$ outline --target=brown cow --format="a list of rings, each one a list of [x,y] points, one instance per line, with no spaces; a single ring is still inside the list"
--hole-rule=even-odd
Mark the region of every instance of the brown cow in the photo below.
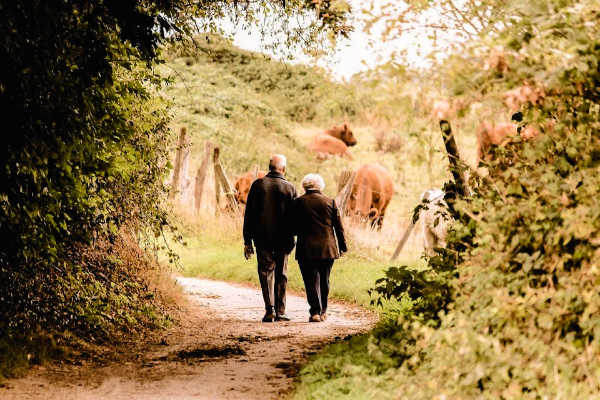
[[[541,104],[546,96],[544,89],[541,87],[534,87],[526,83],[526,84],[507,91],[503,96],[504,102],[507,107],[511,112],[515,112],[521,109],[522,106],[528,103],[535,105]]]
[[[518,133],[517,125],[513,123],[502,123],[494,125],[488,122],[483,122],[480,126],[477,134],[478,156],[478,160],[490,160],[488,153],[492,145],[497,146],[501,146],[507,143],[511,137]],[[535,138],[540,135],[540,130],[536,127],[532,125],[527,125],[522,127],[519,134],[523,139],[527,140]],[[555,121],[551,120],[545,124],[545,130],[552,130]]]
[[[235,188],[235,198],[240,206],[245,206],[250,188],[252,184],[256,179],[264,177],[267,173],[263,171],[258,171],[256,175],[254,171],[248,171],[237,179],[234,186]]]
[[[386,209],[388,207],[394,191],[394,187],[392,179],[388,171],[383,167],[377,164],[363,164],[357,171],[348,204],[348,211],[362,220],[369,221],[372,227],[381,228]]]
[[[324,132],[325,133],[342,141],[349,147],[356,145],[357,141],[353,133],[349,128],[347,122],[339,126],[335,126]]]
[[[309,147],[311,151],[317,153],[317,158],[324,159],[331,155],[338,155],[343,157],[345,156],[352,159],[351,155],[348,151],[348,146],[342,141],[324,133],[318,133],[313,139]]]
[[[495,125],[486,121],[480,125],[477,136],[478,156],[478,160],[488,160],[487,154],[492,145],[496,146],[500,146],[504,144],[508,141],[508,138],[517,134],[517,125],[513,123],[501,123]]]
[[[316,134],[309,146],[310,150],[316,152],[319,158],[325,158],[329,155],[347,156],[349,158],[353,158],[348,151],[348,147],[355,145],[357,141],[352,132],[345,122],[342,126],[335,126],[324,132]]]

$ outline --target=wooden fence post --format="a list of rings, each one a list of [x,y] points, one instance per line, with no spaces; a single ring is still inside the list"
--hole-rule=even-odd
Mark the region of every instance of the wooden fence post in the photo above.
[[[210,157],[213,145],[209,142],[205,143],[204,156],[201,165],[198,170],[196,176],[195,182],[194,197],[194,207],[196,214],[200,214],[202,195],[207,174],[208,166],[210,161]]]
[[[467,193],[466,183],[463,175],[460,157],[454,136],[450,124],[447,120],[440,120],[439,123],[443,140],[448,157],[451,171],[455,184],[458,195],[463,196]],[[394,261],[399,255],[415,225],[411,217],[410,224],[405,231],[392,256],[391,261]]]
[[[335,200],[341,215],[344,215],[347,203],[352,191],[352,189],[356,176],[356,171],[344,171],[340,181],[342,182],[342,179],[346,180],[345,184],[342,187]]]
[[[338,195],[343,190],[346,185],[352,174],[352,170],[342,170],[338,181],[338,186],[337,191],[338,189]]]
[[[450,165],[450,169],[457,189],[458,195],[463,196],[467,193],[465,181],[462,170],[461,162],[456,143],[450,124],[447,120],[439,120],[440,128],[442,132],[442,136],[447,153]]]
[[[408,239],[415,225],[411,217],[410,225],[409,223],[409,225],[405,231],[392,256],[390,260],[390,261],[394,261],[399,255]]]
[[[219,159],[220,150],[219,147],[215,147],[213,155],[213,159],[215,175],[215,182],[216,186],[222,188],[226,199],[229,205],[236,215],[240,214],[240,210],[236,200],[234,190],[229,181],[226,175],[223,167]],[[220,195],[217,187],[217,206],[220,199]]]
[[[169,194],[169,198],[172,199],[174,198],[176,193],[179,189],[184,158],[185,158],[185,148],[187,144],[187,131],[186,127],[182,127],[180,131],[177,150],[175,160],[173,179],[172,181],[171,190]]]

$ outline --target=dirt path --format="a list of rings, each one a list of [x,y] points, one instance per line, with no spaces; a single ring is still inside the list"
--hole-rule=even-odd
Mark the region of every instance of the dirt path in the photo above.
[[[263,314],[262,297],[257,289],[216,281],[191,278],[177,278],[191,301],[180,317],[182,322],[159,337],[149,339],[144,343],[131,343],[127,351],[120,350],[114,358],[120,361],[77,360],[67,364],[36,367],[24,378],[10,381],[0,392],[0,399],[42,399],[46,400],[99,399],[280,399],[290,390],[298,370],[308,357],[328,342],[332,342],[369,329],[375,321],[374,315],[360,308],[336,303],[330,305],[328,321],[321,323],[308,323],[308,308],[305,298],[291,295],[287,296],[287,311],[294,321],[268,324],[259,322]]]

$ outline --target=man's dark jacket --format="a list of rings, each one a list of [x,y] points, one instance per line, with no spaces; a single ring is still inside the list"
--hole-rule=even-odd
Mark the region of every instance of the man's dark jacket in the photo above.
[[[293,204],[292,213],[293,233],[299,237],[296,246],[296,260],[315,260],[336,259],[340,257],[340,252],[347,252],[347,247],[339,211],[334,201],[316,190],[309,190],[306,194],[296,199]]]
[[[289,228],[289,212],[296,195],[296,191],[293,185],[286,181],[282,174],[271,171],[265,177],[255,180],[251,186],[248,196],[244,217],[243,235],[245,244],[248,245],[253,243],[257,249],[282,251],[287,254],[291,252],[294,246],[294,241]]]

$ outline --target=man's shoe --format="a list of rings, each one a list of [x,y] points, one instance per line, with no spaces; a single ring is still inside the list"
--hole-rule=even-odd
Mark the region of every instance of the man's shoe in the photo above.
[[[275,315],[273,311],[267,311],[264,316],[262,320],[262,322],[272,322],[274,321],[276,316]]]
[[[322,313],[320,316],[320,320],[323,321],[327,320],[327,315],[326,313]]]
[[[275,316],[275,321],[290,321],[291,319],[288,315],[284,314],[279,314]]]
[[[313,314],[315,315],[311,315],[309,319],[309,322],[321,322],[321,318],[319,314]]]

